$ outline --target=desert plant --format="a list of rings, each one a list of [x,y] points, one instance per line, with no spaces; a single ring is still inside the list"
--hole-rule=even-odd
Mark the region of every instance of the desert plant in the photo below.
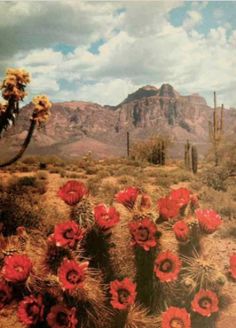
[[[167,148],[168,148],[170,144],[170,140],[166,137],[160,136],[155,136],[145,141],[139,142],[138,142],[132,146],[131,152],[131,158],[138,160],[147,161],[154,164],[165,165]]]
[[[19,102],[23,100],[26,95],[25,89],[30,80],[29,74],[25,70],[21,69],[15,69],[11,68],[7,70],[6,75],[1,86],[2,92],[2,96],[7,103],[0,104],[0,135],[2,134],[3,130],[7,130],[15,123],[16,117],[19,113]],[[29,144],[36,126],[46,122],[49,115],[49,111],[51,104],[46,96],[38,96],[33,99],[34,108],[31,119],[30,117],[31,123],[27,135],[23,143],[19,152],[9,160],[5,162],[0,164],[0,167],[4,167],[10,165],[18,160],[22,156]]]
[[[213,119],[211,123],[209,120],[209,136],[212,143],[214,152],[215,160],[215,165],[216,167],[219,163],[219,156],[218,151],[219,153],[219,147],[223,137],[223,127],[224,111],[224,107],[223,103],[221,107],[220,118],[217,108],[216,97],[216,93],[214,90],[214,102]]]

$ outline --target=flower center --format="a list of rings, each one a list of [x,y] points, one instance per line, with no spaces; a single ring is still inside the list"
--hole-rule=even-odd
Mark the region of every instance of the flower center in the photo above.
[[[149,239],[149,231],[148,229],[143,227],[139,227],[138,230],[138,240],[145,242],[146,241]]]
[[[20,273],[24,271],[24,268],[22,266],[16,265],[14,267],[15,271],[19,272]]]
[[[70,228],[68,229],[63,233],[63,237],[66,239],[73,239],[74,237],[74,233],[73,229]]]
[[[173,318],[170,323],[170,327],[173,328],[183,328],[185,327],[183,321],[181,319],[177,318]]]
[[[31,303],[33,304],[28,304],[26,311],[29,316],[32,317],[37,317],[40,311],[40,309],[37,303]]]
[[[57,323],[61,326],[63,326],[67,327],[69,323],[68,316],[66,313],[62,312],[58,312],[57,317],[56,315],[56,319]]]
[[[109,221],[110,219],[109,215],[107,213],[102,215],[102,219],[106,221]]]
[[[173,263],[168,259],[164,260],[160,265],[160,271],[168,273],[172,271],[173,269]]]
[[[119,291],[118,289],[118,297],[119,303],[123,304],[128,302],[127,301],[127,300],[130,294],[128,290],[124,289],[120,289]]]
[[[5,300],[5,299],[7,295],[5,291],[1,290],[0,293],[0,302]]]
[[[76,191],[75,190],[71,190],[67,193],[71,195],[72,195],[76,193]]]
[[[205,297],[205,298],[200,299],[199,304],[201,308],[206,309],[210,309],[212,304],[211,300],[209,298]]]
[[[79,283],[81,279],[77,271],[76,270],[72,270],[68,272],[66,276],[67,279],[70,283],[75,284]]]

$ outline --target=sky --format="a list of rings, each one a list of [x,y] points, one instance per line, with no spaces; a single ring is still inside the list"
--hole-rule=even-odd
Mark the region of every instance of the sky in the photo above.
[[[128,94],[145,85],[152,85],[159,87],[164,83],[169,83],[179,92],[184,95],[198,93],[206,98],[209,105],[213,107],[213,90],[217,92],[218,104],[224,103],[228,107],[236,107],[236,2],[232,1],[117,1],[65,1],[0,1],[0,81],[8,67],[23,67],[31,73],[32,81],[28,89],[29,93],[27,101],[37,94],[47,94],[52,101],[63,101],[80,100],[96,102],[102,104],[117,105],[126,98]]]

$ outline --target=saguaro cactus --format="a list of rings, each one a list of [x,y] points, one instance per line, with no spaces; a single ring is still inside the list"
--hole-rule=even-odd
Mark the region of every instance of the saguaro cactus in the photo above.
[[[190,150],[191,146],[189,142],[189,140],[187,140],[187,143],[185,145],[185,151],[184,156],[185,164],[185,168],[188,170],[190,170],[191,165],[190,156]]]
[[[161,165],[165,165],[166,153],[166,144],[164,140],[161,141],[161,145],[160,148],[161,146],[160,159],[160,163]]]
[[[214,105],[213,116],[213,120],[211,123],[209,120],[209,136],[211,141],[213,145],[215,160],[215,165],[217,166],[219,163],[219,153],[218,155],[219,150],[219,146],[223,136],[223,125],[224,111],[224,107],[222,103],[221,108],[220,114],[219,116],[219,111],[217,110],[216,93],[214,90]]]
[[[198,155],[196,146],[192,146],[191,149],[192,165],[192,171],[195,175],[197,173],[198,167]]]
[[[0,136],[2,136],[3,132],[11,127],[15,122],[16,118],[20,111],[19,106],[19,102],[22,101],[27,94],[25,91],[26,86],[30,81],[29,73],[22,69],[15,69],[11,68],[7,70],[6,75],[1,86],[3,99],[6,101],[4,104],[0,104]],[[27,135],[18,153],[12,158],[4,163],[0,164],[0,167],[4,167],[9,165],[13,163],[19,159],[23,154],[28,146],[32,137],[35,127],[47,121],[49,115],[49,111],[51,104],[46,96],[38,96],[33,99],[34,109],[31,118],[30,117],[31,123]]]
[[[187,142],[185,145],[184,159],[185,163],[185,167],[187,170],[191,170],[194,174],[196,174],[198,169],[198,158],[197,147],[190,144],[189,140],[187,140]]]
[[[130,153],[130,135],[128,131],[127,134],[127,144],[126,142],[127,150],[127,157],[129,157]]]

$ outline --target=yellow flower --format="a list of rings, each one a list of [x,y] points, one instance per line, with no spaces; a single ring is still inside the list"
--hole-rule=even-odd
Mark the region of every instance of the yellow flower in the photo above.
[[[39,124],[47,121],[50,114],[49,110],[52,106],[52,105],[47,96],[43,95],[39,95],[39,96],[34,97],[32,101],[35,106],[34,109],[33,119]]]

